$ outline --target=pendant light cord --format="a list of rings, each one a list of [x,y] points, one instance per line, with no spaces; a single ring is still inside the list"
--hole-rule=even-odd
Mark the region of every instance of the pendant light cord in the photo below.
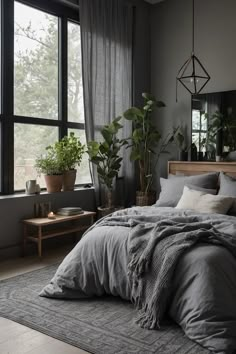
[[[194,26],[195,28],[195,0],[193,0],[192,3],[192,53],[194,53],[195,41]]]
[[[210,77],[208,73],[194,53],[195,47],[195,32],[194,34],[195,26],[195,0],[192,0],[192,51],[191,55],[187,61],[182,65],[177,74],[176,79],[176,103],[178,100],[177,94],[178,88],[178,81],[192,94],[197,94],[201,92],[206,85],[210,79]]]

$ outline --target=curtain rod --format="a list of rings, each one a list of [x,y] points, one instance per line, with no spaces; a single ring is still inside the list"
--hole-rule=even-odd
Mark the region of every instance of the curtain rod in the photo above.
[[[72,8],[77,9],[79,8],[79,0],[52,0],[62,4],[66,5]]]

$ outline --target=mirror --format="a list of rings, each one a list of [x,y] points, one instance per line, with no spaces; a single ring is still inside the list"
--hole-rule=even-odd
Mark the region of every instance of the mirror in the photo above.
[[[219,161],[221,157],[231,160],[234,154],[231,152],[236,151],[236,90],[234,91],[229,91],[192,95],[192,139],[191,160],[215,160]]]

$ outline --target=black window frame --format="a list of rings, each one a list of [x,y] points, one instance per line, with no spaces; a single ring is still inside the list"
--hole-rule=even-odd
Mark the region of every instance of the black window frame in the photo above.
[[[18,116],[13,114],[14,106],[14,4],[15,0],[5,0],[1,0],[1,87],[1,110],[0,114],[1,132],[1,195],[14,194],[14,123],[50,126],[58,127],[59,134],[58,138],[60,139],[67,134],[69,128],[83,130],[85,130],[85,123],[80,123],[70,122],[67,120],[68,114],[68,63],[67,59],[68,47],[68,21],[80,25],[79,16],[79,11],[75,8],[65,5],[54,0],[16,0],[18,2],[36,9],[46,12],[59,18],[59,49],[58,53],[59,57],[59,80],[58,101],[59,105],[58,110],[58,120],[45,118],[39,118],[23,116]]]

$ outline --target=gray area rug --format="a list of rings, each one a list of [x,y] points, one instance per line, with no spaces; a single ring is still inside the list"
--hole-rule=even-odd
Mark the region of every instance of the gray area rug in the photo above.
[[[146,330],[139,327],[134,321],[136,316],[136,312],[132,304],[115,297],[111,297],[95,298],[87,300],[58,300],[43,298],[38,296],[40,291],[51,279],[57,267],[55,265],[8,279],[0,282],[0,316],[7,318],[32,328],[65,342],[95,354],[124,354],[128,353],[143,354],[206,354],[210,352],[188,339],[180,328],[173,324],[166,325],[160,330]]]

